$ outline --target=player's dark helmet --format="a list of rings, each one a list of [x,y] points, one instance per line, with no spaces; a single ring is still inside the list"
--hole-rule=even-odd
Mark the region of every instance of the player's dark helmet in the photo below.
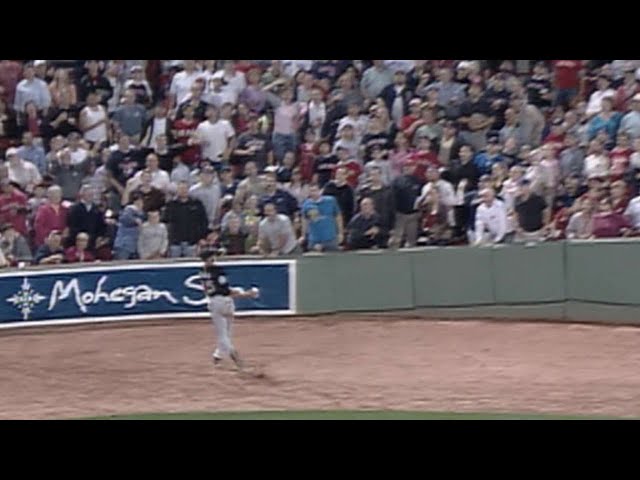
[[[220,256],[225,255],[226,251],[224,248],[209,248],[200,252],[199,256],[202,261],[205,261],[213,256]]]

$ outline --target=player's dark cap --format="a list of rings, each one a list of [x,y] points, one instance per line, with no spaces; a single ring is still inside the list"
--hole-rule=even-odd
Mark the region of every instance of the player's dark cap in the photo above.
[[[225,251],[224,249],[220,248],[218,249],[214,248],[210,248],[200,252],[199,256],[204,262],[212,257],[220,256],[224,255]]]

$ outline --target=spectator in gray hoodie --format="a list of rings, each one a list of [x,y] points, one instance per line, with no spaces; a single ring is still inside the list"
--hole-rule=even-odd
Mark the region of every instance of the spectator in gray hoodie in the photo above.
[[[63,200],[75,201],[82,185],[89,159],[85,159],[82,163],[74,165],[72,161],[70,149],[66,148],[59,152],[58,157],[50,166],[50,173],[53,177],[55,183],[61,187],[63,194]]]
[[[16,231],[12,224],[6,224],[0,226],[0,249],[9,263],[12,264],[20,262],[30,263],[33,258],[32,253],[26,240],[21,234]]]
[[[218,222],[218,215],[220,208],[221,192],[220,185],[214,167],[210,165],[205,165],[200,172],[200,180],[197,184],[192,186],[189,191],[189,196],[194,199],[200,200],[205,209],[210,228]]]
[[[148,220],[141,226],[138,241],[138,255],[142,260],[165,258],[168,247],[168,232],[165,224],[160,222],[160,214],[158,210],[153,210],[148,212]]]

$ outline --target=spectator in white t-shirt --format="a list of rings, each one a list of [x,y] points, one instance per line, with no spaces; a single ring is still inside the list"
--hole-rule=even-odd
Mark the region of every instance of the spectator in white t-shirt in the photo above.
[[[614,98],[616,94],[614,90],[610,88],[611,84],[611,81],[609,77],[605,75],[599,75],[597,82],[597,90],[591,94],[586,111],[587,117],[592,117],[600,113],[602,109],[602,98],[609,97]]]
[[[182,104],[187,98],[190,93],[193,84],[200,74],[196,69],[196,64],[194,60],[183,60],[183,64],[184,70],[175,74],[172,79],[170,89],[169,91],[171,95],[172,105],[175,106]]]
[[[584,164],[584,177],[588,179],[598,177],[604,177],[608,176],[609,172],[610,161],[604,150],[603,143],[596,139],[590,142],[589,147],[589,153],[585,159]]]
[[[633,228],[636,232],[640,232],[640,195],[633,198],[629,203],[624,213],[628,218]]]
[[[495,191],[491,188],[486,188],[480,192],[481,202],[476,211],[475,223],[476,245],[501,243],[505,240],[505,236],[507,232],[507,216],[505,207],[503,202],[495,198]]]
[[[147,172],[151,174],[151,185],[166,194],[170,190],[171,180],[168,173],[159,167],[159,158],[155,153],[151,153],[146,156],[145,162],[146,168],[137,172],[129,181],[131,190],[139,186],[141,181],[140,179],[143,172]]]
[[[9,180],[18,184],[21,189],[30,193],[37,184],[41,182],[42,178],[36,166],[32,163],[24,160],[20,157],[17,149],[10,147],[5,154],[7,160],[6,164],[8,168],[8,176]]]
[[[190,144],[199,144],[201,148],[202,158],[215,162],[228,161],[230,154],[233,149],[235,131],[229,122],[219,118],[219,110],[213,106],[208,106],[206,112],[207,120],[201,122],[195,130],[194,137],[190,140]]]
[[[278,214],[277,209],[273,202],[270,201],[264,204],[264,219],[260,221],[258,233],[258,244],[261,254],[268,257],[275,257],[279,255],[292,255],[300,252],[300,250],[291,221],[285,214]]]

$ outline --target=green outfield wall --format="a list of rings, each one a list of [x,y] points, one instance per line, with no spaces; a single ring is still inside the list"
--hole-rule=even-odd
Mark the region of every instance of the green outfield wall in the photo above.
[[[332,255],[317,255],[305,256],[297,261],[297,311],[303,315],[336,312],[388,312],[402,310],[415,310],[419,315],[452,318],[521,318],[535,320],[555,320],[597,322],[640,323],[640,242],[619,240],[600,242],[555,242],[528,246],[514,245],[476,248],[470,247],[425,248],[402,251],[355,252]]]

